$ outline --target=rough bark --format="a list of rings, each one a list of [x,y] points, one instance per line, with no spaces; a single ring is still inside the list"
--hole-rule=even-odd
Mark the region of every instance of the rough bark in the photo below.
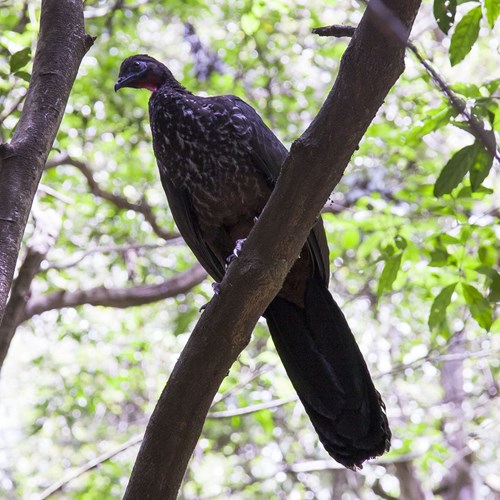
[[[351,156],[390,89],[403,71],[405,44],[397,37],[388,35],[377,27],[372,6],[381,2],[373,0],[369,5],[342,59],[338,78],[318,115],[300,139],[295,142],[286,161],[274,192],[248,239],[240,257],[232,263],[220,287],[220,292],[208,305],[181,355],[152,415],[125,494],[125,499],[175,499],[190,457],[200,434],[212,400],[235,359],[249,341],[251,333],[259,317],[279,290],[289,269],[295,260],[323,205],[342,176]],[[421,2],[417,0],[387,0],[386,5],[404,26],[406,40]]]
[[[21,117],[12,138],[11,142],[0,145],[0,249],[0,323],[3,317],[8,294],[12,283],[17,258],[28,217],[42,172],[60,124],[70,92],[82,59],[91,46],[94,39],[84,32],[83,3],[79,0],[42,0],[40,28],[31,81]]]

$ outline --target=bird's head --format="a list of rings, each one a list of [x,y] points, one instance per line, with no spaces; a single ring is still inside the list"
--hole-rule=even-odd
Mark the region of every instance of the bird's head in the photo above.
[[[144,88],[154,92],[167,81],[171,80],[175,81],[174,77],[165,65],[153,58],[144,54],[140,54],[129,57],[123,61],[120,68],[119,77],[114,86],[115,92],[124,87],[137,88]]]

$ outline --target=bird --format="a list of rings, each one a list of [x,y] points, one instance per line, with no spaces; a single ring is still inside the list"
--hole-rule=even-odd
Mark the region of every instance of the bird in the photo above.
[[[242,247],[271,194],[288,151],[255,110],[240,98],[232,95],[206,97],[193,94],[176,79],[166,65],[145,53],[126,58],[121,64],[114,91],[125,88],[150,90],[149,111],[153,148],[158,165],[160,177],[172,215],[180,233],[200,263],[216,282],[222,281],[230,259]],[[362,467],[365,461],[381,455],[390,449],[391,433],[383,400],[375,388],[365,361],[343,313],[329,292],[329,252],[325,233],[320,215],[298,257],[290,270],[280,291],[263,314],[273,341],[287,373],[324,447],[333,459],[348,468],[355,470]]]

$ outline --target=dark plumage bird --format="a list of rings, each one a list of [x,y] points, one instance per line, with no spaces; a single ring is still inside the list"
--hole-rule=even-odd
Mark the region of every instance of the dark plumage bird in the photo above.
[[[235,96],[200,97],[192,94],[179,83],[165,65],[146,55],[136,55],[123,60],[115,90],[125,87],[144,88],[152,92],[149,105],[153,144],[162,182],[174,218],[181,234],[202,265],[216,281],[222,280],[227,262],[237,242],[248,235],[271,193],[287,153],[286,149],[250,106]],[[365,362],[343,314],[327,290],[329,275],[328,249],[321,218],[311,232],[298,260],[292,268],[280,292],[264,313],[275,345],[287,372],[325,448],[334,459],[347,467],[360,467],[365,460],[382,454],[389,449],[391,435],[381,398],[374,386]]]

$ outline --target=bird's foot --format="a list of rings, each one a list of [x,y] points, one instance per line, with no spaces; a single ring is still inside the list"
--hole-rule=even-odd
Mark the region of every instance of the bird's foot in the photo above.
[[[242,238],[244,239],[240,239],[236,240],[235,246],[232,253],[226,258],[227,266],[236,258],[238,257],[242,250],[244,242],[246,241],[246,238]]]
[[[221,291],[220,287],[220,283],[216,282],[215,282],[211,285],[215,295],[220,295]],[[209,303],[206,303],[199,308],[199,310],[200,314],[202,312],[207,308],[208,304]]]

